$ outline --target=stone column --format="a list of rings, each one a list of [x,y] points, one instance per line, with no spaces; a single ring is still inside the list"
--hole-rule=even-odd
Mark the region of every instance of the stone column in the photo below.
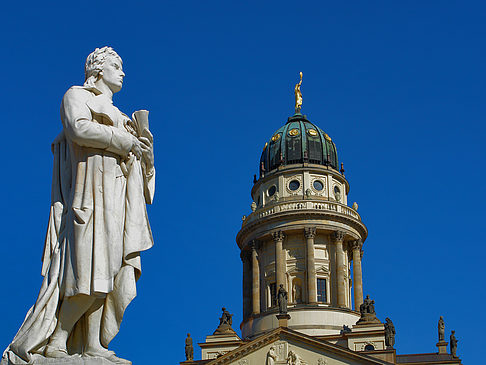
[[[360,306],[363,302],[363,292],[362,273],[361,260],[361,256],[362,240],[357,240],[352,242],[353,264],[353,274],[354,296],[354,307],[356,311],[359,311]]]
[[[285,274],[285,258],[283,255],[283,243],[284,235],[283,231],[277,231],[272,234],[275,244],[275,261],[276,283],[276,289],[278,290],[280,284],[283,284],[287,291],[286,285]]]
[[[243,303],[243,320],[247,319],[251,313],[251,307],[250,284],[249,278],[250,272],[250,268],[249,251],[242,250],[240,255],[243,265],[243,278],[242,276],[243,281],[242,285]]]
[[[336,253],[336,264],[337,286],[337,301],[338,307],[346,308],[345,283],[346,272],[347,268],[344,264],[344,254],[343,245],[345,233],[341,231],[334,231],[333,238],[335,243]]]
[[[316,227],[308,227],[304,229],[306,241],[306,256],[307,278],[307,296],[309,304],[313,304],[317,303],[316,272],[315,268],[314,245],[314,240],[316,233]]]
[[[259,264],[257,254],[258,242],[254,240],[250,243],[251,250],[252,262],[252,313],[255,315],[260,313],[260,277]]]

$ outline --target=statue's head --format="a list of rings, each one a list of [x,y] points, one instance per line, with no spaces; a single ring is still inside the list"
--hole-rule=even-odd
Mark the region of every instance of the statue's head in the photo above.
[[[110,47],[105,46],[101,48],[96,48],[87,58],[85,66],[85,81],[84,86],[87,87],[96,88],[96,83],[101,82],[108,86],[113,93],[120,91],[123,83],[123,79],[125,75],[122,69],[122,58]]]
[[[440,320],[443,320],[443,316],[440,316]]]

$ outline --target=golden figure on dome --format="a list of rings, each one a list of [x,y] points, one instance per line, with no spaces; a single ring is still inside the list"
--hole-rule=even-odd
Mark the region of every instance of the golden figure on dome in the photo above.
[[[300,89],[302,82],[303,73],[301,71],[300,73],[300,81],[299,83],[295,85],[295,114],[300,113],[302,104],[302,94]]]

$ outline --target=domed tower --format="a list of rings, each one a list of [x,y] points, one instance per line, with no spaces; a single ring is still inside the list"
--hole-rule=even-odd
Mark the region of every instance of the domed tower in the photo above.
[[[362,245],[367,236],[367,228],[362,222],[355,204],[353,208],[347,207],[349,184],[344,175],[344,170],[339,168],[336,146],[328,135],[300,113],[301,96],[300,83],[296,85],[296,113],[280,128],[273,134],[263,149],[259,166],[260,174],[252,189],[252,213],[245,218],[236,239],[243,263],[243,320],[241,326],[243,338],[253,338],[278,327],[277,291],[281,283],[288,292],[288,327],[312,336],[339,334],[344,325],[353,326],[360,318],[359,307],[363,300],[361,265]]]

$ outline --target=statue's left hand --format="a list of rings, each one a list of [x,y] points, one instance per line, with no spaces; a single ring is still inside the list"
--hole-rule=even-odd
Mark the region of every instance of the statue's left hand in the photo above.
[[[146,164],[148,169],[151,170],[154,166],[154,159],[153,144],[153,140],[151,137],[150,139],[146,137],[140,137],[138,138],[141,143],[142,155],[142,157]]]

